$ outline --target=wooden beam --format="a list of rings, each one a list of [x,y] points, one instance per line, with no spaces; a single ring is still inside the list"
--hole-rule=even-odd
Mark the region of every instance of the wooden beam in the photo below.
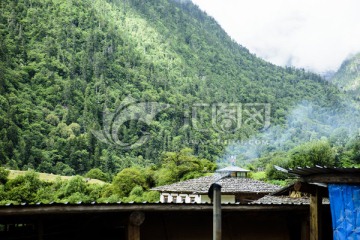
[[[294,185],[293,189],[296,191],[306,193],[313,195],[319,194],[322,197],[328,197],[328,191],[327,187],[323,187],[312,184],[310,184],[305,182],[297,181]]]
[[[212,204],[154,204],[148,203],[144,204],[141,203],[137,204],[93,204],[95,205],[87,204],[80,205],[74,204],[75,205],[65,204],[41,205],[27,205],[23,206],[19,205],[7,206],[0,206],[0,217],[4,217],[29,216],[33,217],[42,215],[46,216],[51,215],[78,214],[88,214],[111,213],[127,213],[135,211],[145,211],[166,212],[171,211],[175,212],[179,211],[184,212],[185,211],[191,212],[195,211],[202,212],[209,212],[213,210]],[[250,212],[273,211],[308,211],[309,206],[305,205],[250,205],[228,204],[222,204],[222,212]]]
[[[331,173],[333,174],[313,174],[308,176],[304,176],[303,175],[302,180],[306,182],[312,183],[316,182],[317,183],[338,183],[355,184],[359,184],[360,182],[360,174],[356,173],[347,173],[337,174]]]
[[[311,195],[310,198],[310,240],[321,240],[322,238],[322,224],[321,226],[322,221],[321,216],[322,218],[322,211],[321,213],[322,205],[322,196],[320,195],[318,190],[317,189],[316,193]]]

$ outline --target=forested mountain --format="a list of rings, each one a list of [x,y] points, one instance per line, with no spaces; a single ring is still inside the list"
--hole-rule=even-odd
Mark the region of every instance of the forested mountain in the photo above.
[[[237,119],[221,120],[214,127],[212,110],[214,106],[222,106],[231,103],[241,104],[243,120],[248,120],[245,107],[259,108],[269,106],[271,125],[280,126],[287,124],[287,116],[299,102],[307,101],[318,107],[337,112],[345,107],[339,90],[316,74],[292,68],[282,68],[261,60],[233,41],[212,18],[208,16],[189,1],[153,0],[146,1],[138,0],[18,0],[1,0],[0,8],[0,164],[15,169],[33,169],[67,175],[76,173],[83,174],[93,167],[112,174],[132,165],[158,164],[165,152],[177,152],[187,147],[192,148],[198,157],[214,161],[219,158],[230,140],[246,141],[263,127],[261,121],[242,121],[241,127],[235,131],[227,131],[237,124]],[[123,142],[135,143],[145,132],[152,135],[142,146],[130,149],[100,141],[93,133],[102,129],[114,131],[106,128],[107,122],[102,113],[117,113],[119,106],[127,106],[123,99],[135,99],[136,103],[153,102],[168,105],[147,125],[134,121],[128,121],[117,128],[117,137]]]
[[[348,93],[352,95],[357,99],[359,100],[360,88],[360,53],[359,53],[344,61],[340,68],[336,73],[331,79],[331,82],[338,86],[339,86],[339,88]]]

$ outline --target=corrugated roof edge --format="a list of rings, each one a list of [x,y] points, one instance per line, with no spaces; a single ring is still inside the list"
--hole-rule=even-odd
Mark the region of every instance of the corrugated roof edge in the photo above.
[[[127,206],[137,206],[135,205],[142,206],[146,205],[153,206],[171,206],[169,205],[178,206],[192,206],[196,205],[201,206],[212,206],[212,203],[207,202],[203,203],[163,203],[159,202],[151,203],[144,201],[146,202],[127,202],[129,203],[121,202],[112,203],[108,202],[104,202],[100,203],[94,202],[85,203],[81,202],[72,203],[66,202],[58,202],[44,203],[40,202],[34,203],[25,203],[15,204],[11,203],[3,205],[0,205],[0,208],[13,207],[28,207],[61,206],[120,206],[118,205]],[[261,205],[296,205],[298,204],[293,204],[289,203],[289,204],[257,203],[248,203],[242,204],[238,202],[233,203],[229,202],[224,202],[226,203],[222,203],[222,205],[234,205],[238,206]]]
[[[311,167],[309,166],[303,167],[299,167],[292,169],[288,169],[288,173],[299,176],[307,176],[313,174],[322,174],[341,173],[360,173],[360,168],[352,167],[351,168],[331,167],[315,165],[316,166]]]
[[[213,210],[213,205],[209,203],[204,203],[198,204],[192,203],[184,203],[180,204],[176,203],[98,203],[63,203],[41,204],[34,203],[32,204],[27,204],[23,205],[19,204],[15,205],[11,204],[0,206],[0,216],[3,220],[6,217],[21,217],[26,216],[31,217],[55,215],[82,214],[96,214],[119,213],[127,214],[134,211],[153,212],[207,212],[211,213]],[[309,205],[283,204],[251,204],[229,203],[223,203],[221,209],[225,212],[268,212],[277,211],[281,212],[286,211],[298,211],[305,212],[309,211]]]

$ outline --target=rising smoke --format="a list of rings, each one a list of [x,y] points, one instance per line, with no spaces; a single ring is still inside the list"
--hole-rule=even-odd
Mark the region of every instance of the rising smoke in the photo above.
[[[360,134],[360,112],[355,105],[347,104],[347,107],[339,108],[328,108],[320,107],[310,102],[300,102],[290,113],[287,118],[284,126],[274,125],[262,132],[244,141],[231,143],[227,147],[224,156],[218,160],[218,165],[222,166],[234,164],[231,162],[232,156],[236,156],[236,165],[243,165],[250,162],[271,152],[283,151],[287,151],[302,143],[327,138],[333,145],[341,145],[347,142],[346,140]]]

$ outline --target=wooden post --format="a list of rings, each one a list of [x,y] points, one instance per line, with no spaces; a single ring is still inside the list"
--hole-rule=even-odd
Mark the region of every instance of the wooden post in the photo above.
[[[37,228],[38,236],[38,240],[43,240],[43,236],[44,232],[43,224],[42,220],[38,220],[38,230]]]
[[[128,240],[140,240],[140,226],[143,222],[145,219],[145,215],[143,212],[135,211],[130,214],[128,228]]]
[[[319,189],[317,187],[316,190],[314,194],[311,194],[310,199],[310,240],[322,240],[322,224],[321,226],[322,221],[321,217],[322,201],[322,197],[319,193]]]
[[[213,184],[213,209],[213,240],[221,240],[222,236],[222,226],[221,221],[222,223],[221,210],[221,186],[217,184]]]
[[[301,238],[299,239],[304,240],[309,240],[309,228],[308,219],[303,219],[301,223]]]

